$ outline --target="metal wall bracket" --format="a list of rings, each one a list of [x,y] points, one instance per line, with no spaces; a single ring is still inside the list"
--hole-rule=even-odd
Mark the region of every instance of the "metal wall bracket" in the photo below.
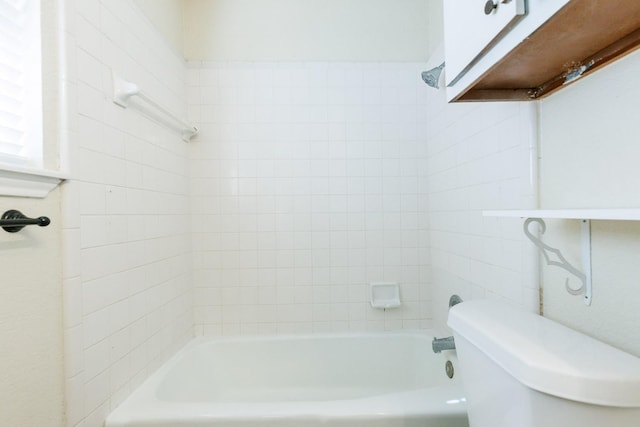
[[[21,230],[28,225],[37,225],[41,227],[45,227],[49,225],[51,221],[47,216],[41,216],[37,218],[29,218],[17,210],[9,210],[4,212],[0,218],[0,227],[4,229],[6,232],[15,233]]]
[[[527,238],[533,242],[541,251],[546,261],[547,265],[555,266],[563,269],[580,279],[581,285],[578,289],[570,286],[568,277],[565,282],[565,287],[568,292],[573,295],[584,295],[584,301],[586,305],[590,305],[592,297],[591,252],[591,233],[590,220],[586,219],[581,219],[581,239],[582,261],[582,271],[581,271],[568,262],[559,249],[551,247],[545,243],[537,236],[532,233],[529,229],[530,224],[534,222],[538,224],[541,236],[546,230],[546,225],[542,218],[527,218],[524,223],[524,232]]]

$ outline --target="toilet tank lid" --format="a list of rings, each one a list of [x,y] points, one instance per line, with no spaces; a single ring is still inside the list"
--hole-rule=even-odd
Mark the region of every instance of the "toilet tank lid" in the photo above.
[[[464,338],[522,383],[535,390],[564,398],[592,404],[622,407],[640,407],[640,358],[634,356],[541,316],[511,307],[505,303],[489,300],[476,300],[462,302],[449,310],[448,324],[455,336]]]

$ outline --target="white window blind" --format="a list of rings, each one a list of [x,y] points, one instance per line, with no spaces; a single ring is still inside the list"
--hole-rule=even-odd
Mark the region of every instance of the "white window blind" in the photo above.
[[[42,168],[42,95],[40,21],[40,0],[0,0],[0,164]]]

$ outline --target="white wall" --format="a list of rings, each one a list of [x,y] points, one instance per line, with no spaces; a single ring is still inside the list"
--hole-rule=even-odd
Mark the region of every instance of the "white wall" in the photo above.
[[[60,190],[55,190],[45,199],[33,199],[0,197],[0,214],[10,209],[17,209],[29,216],[47,215],[53,222],[46,228],[28,227],[17,233],[8,233],[0,229],[0,268],[2,272],[2,285],[0,289],[0,338],[3,347],[0,353],[0,398],[3,403],[0,412],[0,425],[13,426],[29,426],[44,425],[58,427],[63,425],[63,393],[62,303],[60,273]]]
[[[640,157],[638,106],[640,83],[637,77],[640,69],[640,53],[636,52],[542,101],[541,106],[541,178],[540,183],[541,205],[545,208],[619,208],[640,206],[640,194],[637,190],[640,173],[637,162]],[[640,226],[638,222],[592,221],[593,302],[590,308],[584,305],[580,296],[574,297],[564,291],[565,272],[553,267],[544,267],[544,302],[546,315],[640,356],[640,332],[637,327],[640,321],[640,295],[637,291],[640,274]],[[570,261],[580,266],[580,255],[578,221],[547,221],[548,231],[543,237],[548,243],[561,249]],[[571,278],[571,286],[579,286],[579,282]]]
[[[446,322],[449,296],[455,293],[464,299],[499,298],[532,311],[538,311],[538,301],[535,256],[523,235],[518,220],[482,217],[482,209],[524,209],[536,206],[535,183],[532,179],[532,158],[535,154],[536,135],[535,104],[517,103],[446,104],[445,91],[429,89],[428,156],[424,167],[428,175],[428,190],[429,224],[434,313],[436,325],[441,326]]]
[[[135,4],[144,12],[147,17],[168,43],[178,54],[182,55],[183,49],[183,4],[182,0],[134,0]]]
[[[66,2],[66,58],[68,70],[64,76],[68,106],[71,179],[63,188],[63,267],[65,310],[65,370],[67,401],[67,426],[102,427],[105,416],[154,370],[192,336],[192,284],[190,243],[187,146],[176,132],[144,116],[134,107],[123,109],[113,103],[112,70],[124,78],[138,83],[147,94],[180,115],[186,116],[186,71],[184,63],[166,43],[132,0],[122,1],[79,0]]]
[[[191,118],[200,124],[201,134],[191,143],[191,181],[195,263],[195,318],[198,335],[288,333],[419,328],[431,326],[426,199],[424,134],[427,122],[425,91],[420,78],[421,64],[256,62],[224,63],[192,63],[189,70]],[[383,312],[369,306],[369,282],[394,281],[400,282],[403,307]]]
[[[442,50],[442,54],[444,54],[443,39],[444,26],[443,19],[443,4],[442,0],[428,0],[427,4],[428,10],[428,23],[427,34],[428,32],[427,42],[428,49],[426,57],[430,62],[434,59],[439,62],[433,66],[439,65],[444,58],[433,58],[432,56],[440,47]]]
[[[234,61],[413,61],[426,60],[429,48],[429,0],[317,0],[313,1],[285,0],[184,0],[185,57],[189,60]]]

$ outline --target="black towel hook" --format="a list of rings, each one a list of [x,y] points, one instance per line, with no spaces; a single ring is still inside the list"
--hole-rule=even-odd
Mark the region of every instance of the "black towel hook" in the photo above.
[[[43,227],[49,225],[51,221],[47,216],[41,216],[37,218],[29,218],[17,210],[9,210],[4,213],[0,219],[0,226],[7,232],[14,233],[19,231],[27,225],[37,225]]]

